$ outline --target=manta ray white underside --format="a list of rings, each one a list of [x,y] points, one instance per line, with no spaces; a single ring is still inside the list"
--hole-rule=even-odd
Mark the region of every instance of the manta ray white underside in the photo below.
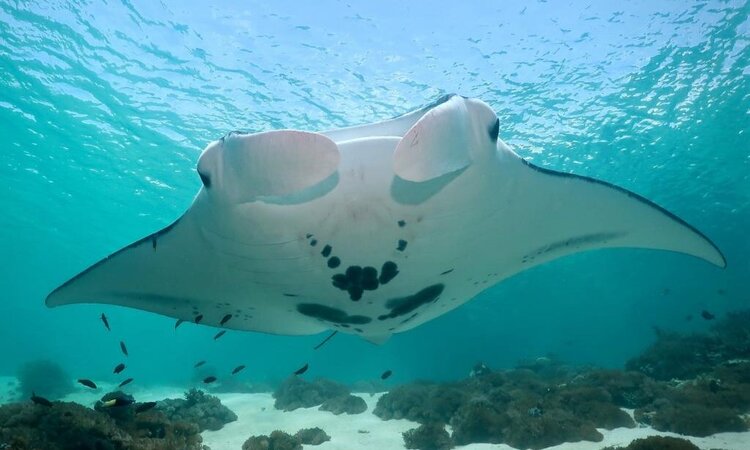
[[[608,247],[636,247],[674,251],[696,256],[722,268],[726,263],[720,251],[706,236],[664,209],[632,192],[594,179],[543,169],[527,163],[498,139],[499,119],[489,106],[478,100],[448,95],[429,106],[388,121],[320,133],[284,130],[254,134],[232,133],[208,145],[199,159],[198,172],[204,185],[185,214],[169,226],[110,255],[53,291],[46,300],[48,306],[87,302],[123,305],[190,321],[200,316],[203,324],[278,334],[311,334],[330,329],[356,334],[377,343],[395,333],[405,331],[458,307],[491,286],[525,269],[575,252]]]

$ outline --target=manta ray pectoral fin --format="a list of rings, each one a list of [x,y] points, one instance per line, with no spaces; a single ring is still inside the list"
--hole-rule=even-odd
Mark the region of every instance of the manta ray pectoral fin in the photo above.
[[[479,100],[465,99],[459,96],[452,96],[446,101],[427,111],[405,134],[394,151],[394,173],[404,180],[415,182],[424,182],[465,168],[483,157],[494,153],[497,136],[497,116],[488,106]]]
[[[231,203],[239,203],[252,201],[261,196],[281,196],[293,194],[317,184],[334,174],[337,170],[340,158],[338,146],[329,138],[319,133],[290,130],[280,130],[253,134],[231,133],[220,140],[212,143],[205,149],[198,162],[198,170],[206,190]]]
[[[232,270],[232,265],[204,238],[200,213],[190,210],[172,225],[131,244],[101,260],[63,284],[47,296],[46,305],[52,307],[78,303],[101,303],[135,308],[206,325],[233,329],[248,330],[276,334],[315,334],[327,328],[319,322],[298,314],[288,314],[289,305],[271,295],[252,282],[253,273],[245,273],[240,277]]]
[[[573,253],[591,249],[611,247],[625,247],[644,248],[674,251],[698,257],[720,267],[726,267],[724,256],[713,242],[696,229],[675,215],[641,196],[611,184],[591,178],[544,169],[527,162],[499,142],[498,152],[503,168],[513,180],[510,195],[524,200],[514,203],[514,210],[505,212],[519,222],[513,226],[523,247],[517,249],[522,265],[532,265]]]

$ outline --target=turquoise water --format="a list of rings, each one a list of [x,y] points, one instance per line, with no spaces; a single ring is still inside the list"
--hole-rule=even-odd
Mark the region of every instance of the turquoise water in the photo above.
[[[36,358],[54,358],[77,377],[108,379],[119,356],[118,340],[125,339],[131,352],[129,373],[141,382],[180,382],[191,377],[193,362],[204,358],[220,369],[247,363],[245,378],[274,381],[309,361],[310,373],[347,381],[375,378],[389,367],[396,382],[417,378],[451,379],[465,376],[477,359],[496,367],[512,367],[518,360],[552,353],[568,361],[618,367],[653,339],[652,327],[686,331],[707,329],[708,322],[683,319],[706,309],[718,315],[750,306],[750,139],[750,2],[734,1],[684,2],[530,2],[524,6],[483,2],[292,2],[221,1],[207,7],[203,2],[164,1],[0,2],[0,145],[2,149],[0,205],[0,293],[0,373],[13,374],[20,363]],[[500,117],[500,137],[523,156],[544,167],[600,178],[644,195],[696,226],[720,246],[730,264],[725,271],[686,256],[642,250],[605,250],[571,256],[525,272],[489,290],[461,308],[378,346],[341,334],[316,353],[310,349],[322,336],[289,337],[233,332],[214,343],[212,328],[185,325],[175,332],[172,319],[111,306],[80,305],[47,310],[43,299],[53,288],[103,256],[173,221],[187,208],[201,184],[194,167],[204,145],[234,129],[257,131],[285,128],[321,130],[381,120],[415,109],[450,91],[483,99]],[[98,318],[105,311],[114,330],[107,334]]]

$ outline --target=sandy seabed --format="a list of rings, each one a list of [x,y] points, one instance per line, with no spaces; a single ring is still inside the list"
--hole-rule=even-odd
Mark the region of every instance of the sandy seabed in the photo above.
[[[332,439],[318,446],[303,446],[307,449],[330,450],[396,450],[405,449],[402,433],[420,424],[407,420],[382,420],[372,413],[381,394],[357,394],[366,401],[368,408],[364,413],[353,415],[335,415],[326,411],[319,411],[317,407],[297,409],[288,413],[274,409],[274,399],[270,393],[224,393],[215,395],[229,408],[237,414],[238,420],[228,424],[218,431],[206,431],[202,433],[203,443],[213,450],[241,450],[243,444],[250,436],[269,434],[276,429],[292,434],[303,428],[321,427]],[[725,450],[750,450],[750,432],[736,433],[721,433],[703,438],[692,437],[660,432],[648,427],[642,427],[599,430],[604,436],[603,441],[567,443],[547,448],[551,450],[599,450],[607,446],[625,446],[635,439],[655,435],[673,436],[688,439],[704,450],[718,449]],[[155,401],[167,398],[182,398],[186,389],[176,387],[144,388],[134,387],[128,390],[139,401]],[[92,391],[81,391],[67,396],[62,400],[75,402],[91,407],[105,393],[117,388],[102,382],[98,390]],[[519,450],[504,444],[471,444],[454,448],[466,450]],[[0,394],[0,403],[6,403],[12,399],[7,391]],[[5,387],[12,377],[0,377],[0,387]]]
[[[402,433],[420,424],[406,420],[394,420],[384,421],[371,413],[381,394],[357,394],[367,401],[368,411],[357,415],[334,415],[330,412],[320,411],[316,407],[286,412],[276,410],[273,406],[274,400],[270,394],[217,394],[221,401],[238,415],[238,420],[225,426],[222,430],[202,433],[204,443],[214,450],[240,450],[245,440],[252,435],[268,434],[277,429],[292,434],[303,428],[320,427],[331,436],[331,440],[318,446],[303,446],[310,449],[329,450],[376,450],[405,449]],[[722,433],[704,438],[687,437],[671,433],[661,433],[649,427],[621,428],[611,430],[598,430],[605,436],[602,442],[587,442],[567,443],[548,448],[558,450],[597,450],[610,445],[625,446],[635,439],[653,435],[675,436],[689,439],[702,449],[750,450],[750,432],[738,433]],[[469,450],[517,450],[512,447],[502,444],[471,444],[454,448]]]

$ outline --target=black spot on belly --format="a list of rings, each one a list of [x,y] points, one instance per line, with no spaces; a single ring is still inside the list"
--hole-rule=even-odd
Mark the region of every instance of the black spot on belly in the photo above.
[[[298,295],[297,294],[287,293],[283,293],[283,296],[288,297],[298,297]]]
[[[397,222],[398,226],[403,228],[406,224],[406,221],[404,220],[400,220]]]
[[[321,255],[326,258],[330,256],[332,249],[333,248],[329,245],[325,245],[321,252]]]
[[[312,246],[316,246],[317,242],[317,240],[316,239],[312,239],[310,242],[311,247]]]
[[[391,299],[386,302],[386,306],[392,311],[388,314],[382,315],[377,318],[381,320],[398,317],[410,313],[421,306],[435,301],[445,288],[444,284],[436,284],[427,287],[415,294],[410,296]]]
[[[200,323],[203,318],[203,316],[202,314],[198,314],[194,319],[194,320],[196,324]]]
[[[314,234],[307,233],[306,236],[307,239],[310,239],[313,235]]]
[[[345,274],[347,278],[351,284],[361,284],[362,279],[362,275],[363,269],[359,266],[349,266],[346,270]]]
[[[332,280],[333,286],[339,289],[343,290],[347,290],[349,286],[349,283],[348,279],[345,274],[336,274],[332,276]]]
[[[328,267],[331,268],[335,268],[339,266],[341,262],[339,258],[335,256],[329,258],[327,262]]]
[[[368,266],[363,268],[362,273],[362,286],[364,290],[376,290],[379,285],[377,270],[374,267]]]
[[[398,267],[393,261],[388,261],[383,264],[379,278],[379,284],[386,284],[392,280],[399,272]]]
[[[442,271],[440,275],[446,275],[450,273],[455,269],[452,268],[443,272]]]
[[[364,290],[375,290],[380,285],[377,276],[377,271],[374,267],[368,266],[363,268],[359,266],[349,266],[344,273],[339,273],[332,276],[332,283],[334,287],[348,292],[351,300],[356,301],[361,300]]]
[[[227,314],[221,319],[220,324],[220,325],[224,325],[226,323],[232,318],[232,314]]]
[[[400,239],[398,242],[397,250],[399,251],[403,251],[405,250],[407,246],[407,242],[406,240]]]
[[[365,324],[371,322],[371,318],[366,316],[356,315],[348,315],[345,311],[323,305],[310,303],[297,304],[297,310],[303,315],[338,324]]]
[[[361,298],[363,294],[363,288],[359,285],[355,285],[357,286],[350,286],[347,291],[348,291],[351,300],[355,301],[359,301]]]
[[[152,246],[153,250],[156,250],[157,246],[157,238],[155,233],[152,237]]]
[[[205,188],[210,188],[211,186],[211,179],[209,175],[205,174],[199,172],[199,176]]]

